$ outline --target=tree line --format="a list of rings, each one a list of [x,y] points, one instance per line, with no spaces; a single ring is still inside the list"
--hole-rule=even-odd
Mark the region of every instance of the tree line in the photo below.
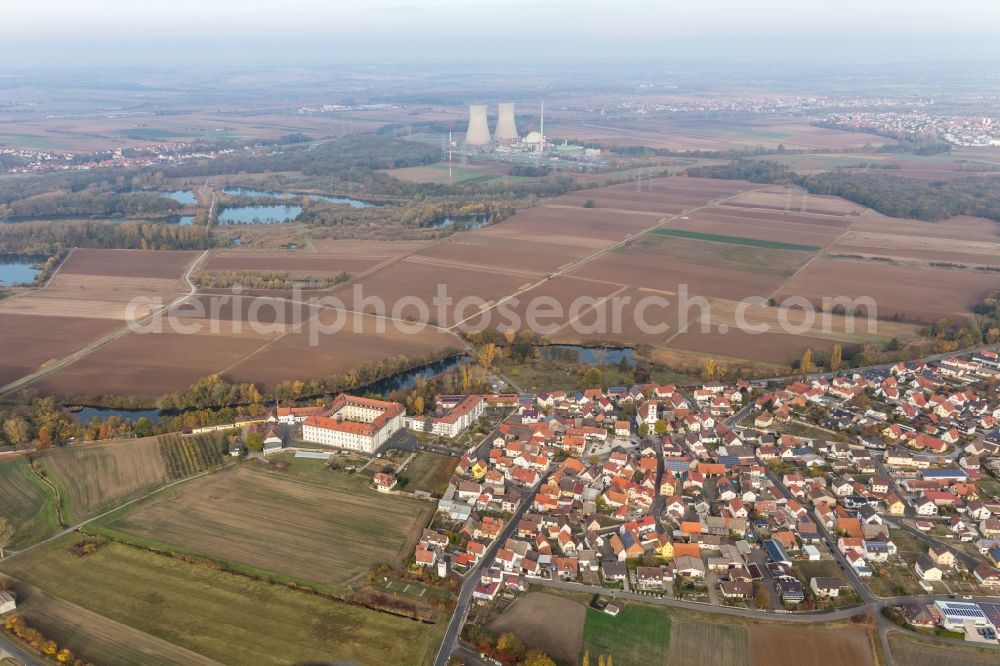
[[[926,221],[939,221],[959,215],[968,215],[1000,221],[1000,176],[973,176],[947,181],[926,181],[855,169],[840,169],[807,176],[800,176],[783,164],[765,160],[735,160],[727,164],[696,167],[684,171],[687,176],[705,178],[736,179],[765,184],[793,184],[805,188],[810,194],[838,196],[873,209],[890,217],[911,218]]]
[[[235,270],[233,271],[198,271],[191,279],[193,283],[202,288],[229,288],[237,285],[253,289],[290,289],[297,285],[311,289],[326,289],[347,282],[350,278],[349,274],[342,271],[333,276],[302,276],[292,275],[285,271],[267,271]]]

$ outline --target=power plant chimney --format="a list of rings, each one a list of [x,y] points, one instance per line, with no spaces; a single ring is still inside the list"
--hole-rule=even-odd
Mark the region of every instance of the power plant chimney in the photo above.
[[[505,141],[516,141],[519,137],[516,127],[514,103],[505,103],[501,102],[499,105],[499,115],[495,133],[495,138],[498,142]]]
[[[469,120],[465,143],[471,146],[483,146],[488,145],[491,141],[491,137],[488,125],[487,116],[487,105],[469,105]]]

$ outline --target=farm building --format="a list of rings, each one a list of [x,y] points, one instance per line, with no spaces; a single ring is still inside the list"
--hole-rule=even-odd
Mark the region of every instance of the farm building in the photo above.
[[[0,614],[5,614],[14,611],[16,608],[16,602],[12,594],[7,591],[0,591]]]
[[[405,410],[403,406],[397,403],[340,394],[322,415],[308,417],[303,424],[303,439],[308,442],[372,453],[402,427]]]

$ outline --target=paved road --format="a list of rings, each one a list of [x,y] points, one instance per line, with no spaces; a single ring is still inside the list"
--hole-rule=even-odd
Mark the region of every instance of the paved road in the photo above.
[[[489,547],[477,565],[468,571],[461,586],[455,608],[436,658],[434,662],[435,666],[445,666],[455,649],[469,610],[473,591],[480,581],[480,572],[492,565],[498,548],[511,536],[521,518],[531,507],[538,487],[544,484],[552,470],[545,474],[536,487],[522,494],[522,502],[502,531]]]
[[[769,617],[783,621],[802,623],[817,622],[845,619],[867,613],[868,609],[862,605],[834,610],[810,611],[803,611],[792,613],[779,613],[751,608],[741,608],[726,606],[716,606],[706,602],[684,600],[668,597],[661,598],[634,592],[628,592],[567,581],[533,578],[528,581],[534,585],[607,596],[617,599],[626,599],[674,608],[700,611],[723,615],[753,618]]]
[[[5,634],[0,634],[0,651],[9,655],[26,666],[44,666],[48,663],[38,657],[27,651],[20,645],[9,638]]]
[[[908,533],[930,545],[943,546],[955,554],[956,558],[960,559],[970,570],[974,568],[980,563],[980,561],[964,552],[955,548],[952,546],[908,525],[896,517],[885,516],[884,520],[891,525]]]

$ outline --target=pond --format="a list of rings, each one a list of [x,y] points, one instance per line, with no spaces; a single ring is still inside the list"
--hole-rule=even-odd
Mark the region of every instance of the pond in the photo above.
[[[197,204],[197,198],[192,190],[177,190],[179,191],[167,192],[159,192],[160,196],[170,198],[184,205],[192,205]]]
[[[134,422],[140,418],[145,417],[155,424],[161,420],[161,411],[156,409],[146,410],[135,410],[88,407],[83,407],[78,409],[76,408],[71,408],[74,416],[80,424],[88,424],[96,415],[102,421],[113,415]]]
[[[41,273],[39,269],[31,267],[45,262],[47,258],[43,256],[29,255],[10,255],[4,256],[0,255],[0,285],[4,286],[23,285],[32,285],[37,275]]]
[[[336,204],[345,204],[355,208],[365,208],[376,207],[377,204],[347,197],[341,197],[317,194],[260,190],[251,188],[235,187],[228,187],[223,189],[224,193],[236,196],[265,197],[270,198],[299,200],[306,197],[311,199],[320,200]]]
[[[281,206],[249,206],[223,209],[218,218],[218,223],[227,225],[236,224],[273,224],[294,221],[302,211],[302,207],[293,205]]]
[[[635,350],[631,348],[613,347],[588,347],[577,345],[547,345],[540,348],[542,358],[549,360],[559,360],[599,365],[618,365],[624,359],[629,367],[635,366]]]
[[[170,224],[176,224],[182,226],[189,226],[193,224],[195,217],[193,216],[169,216],[165,221]]]

